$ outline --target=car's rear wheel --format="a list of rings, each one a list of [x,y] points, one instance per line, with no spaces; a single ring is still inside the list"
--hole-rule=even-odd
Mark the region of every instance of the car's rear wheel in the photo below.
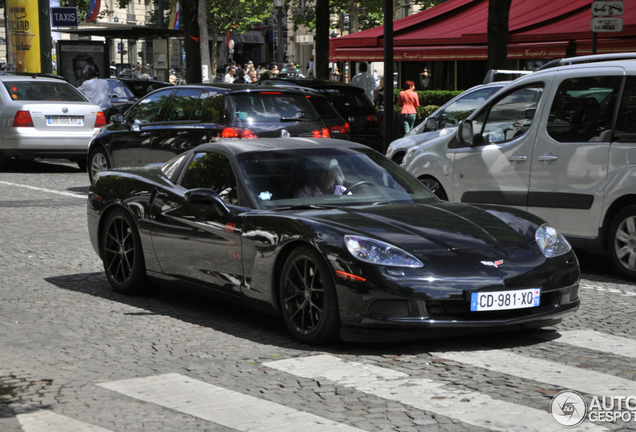
[[[116,209],[108,215],[102,234],[101,254],[107,278],[115,291],[127,294],[136,294],[146,291],[148,284],[140,237],[132,217],[124,209]]]
[[[0,170],[5,170],[8,166],[9,162],[9,158],[5,156],[0,152]]]
[[[620,211],[614,218],[610,227],[608,242],[608,250],[614,266],[624,277],[630,280],[636,280],[636,205],[631,205]]]
[[[102,147],[97,147],[91,151],[88,160],[88,172],[90,181],[92,182],[99,172],[112,168],[111,167],[110,161],[106,152]]]
[[[285,323],[295,338],[305,343],[312,344],[318,344],[336,340],[340,327],[336,289],[328,266],[316,250],[308,246],[300,246],[291,252],[286,261],[282,272],[279,289],[280,305]]]
[[[441,200],[446,201],[448,200],[447,194],[445,192],[443,188],[440,184],[435,178],[426,176],[421,178],[420,177],[420,181],[434,194]]]

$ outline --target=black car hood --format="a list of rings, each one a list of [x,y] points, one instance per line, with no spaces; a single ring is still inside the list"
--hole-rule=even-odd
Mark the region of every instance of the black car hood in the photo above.
[[[496,249],[507,255],[511,250],[529,249],[529,243],[533,240],[537,224],[532,221],[520,218],[502,208],[495,211],[487,211],[478,207],[461,204],[440,203],[438,204],[406,204],[340,208],[327,210],[304,211],[304,216],[316,222],[339,228],[343,234],[361,235],[383,240],[417,254],[439,251],[449,251],[467,249]]]

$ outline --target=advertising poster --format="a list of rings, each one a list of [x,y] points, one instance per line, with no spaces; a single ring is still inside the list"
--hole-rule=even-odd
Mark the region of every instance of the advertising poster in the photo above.
[[[82,71],[85,66],[90,63],[94,64],[98,67],[100,78],[108,78],[110,74],[106,49],[106,45],[102,42],[76,41],[58,41],[57,46],[57,60],[58,74],[62,76],[75,86],[79,86],[85,79],[82,75]]]
[[[7,15],[6,19],[7,29],[7,62],[15,65],[17,71],[26,72],[41,72],[40,33],[40,27],[38,9],[38,0],[6,0]]]

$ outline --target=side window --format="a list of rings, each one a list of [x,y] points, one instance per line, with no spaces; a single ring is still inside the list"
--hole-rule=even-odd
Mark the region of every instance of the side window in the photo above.
[[[128,119],[135,124],[141,124],[157,122],[161,121],[163,117],[164,108],[168,101],[173,90],[168,91],[158,92],[138,101],[131,109],[128,116]]]
[[[206,100],[205,106],[203,110],[203,115],[202,122],[205,123],[220,124],[224,123],[223,119],[227,117],[225,110],[225,99],[223,95],[215,94],[210,94]]]
[[[127,92],[125,87],[122,83],[118,82],[114,82],[114,86],[113,84],[111,91],[111,94],[116,96],[119,97],[132,97],[132,93],[131,95],[130,92]]]
[[[616,132],[625,133],[636,134],[636,77],[632,76],[628,76],[621,100],[616,126]]]
[[[183,89],[177,91],[168,110],[166,121],[189,121],[195,110],[194,109],[198,102],[203,92],[196,89]],[[199,117],[200,119],[200,112]]]
[[[617,96],[622,77],[596,77],[568,78],[560,84],[551,106],[547,129],[548,134],[558,142],[570,142],[609,141],[612,121]]]
[[[504,97],[493,105],[487,115],[487,119],[483,126],[478,124],[473,124],[476,135],[481,128],[482,145],[490,143],[499,143],[506,142],[519,137],[525,134],[531,126],[536,108],[543,92],[543,84],[518,89]]]
[[[479,89],[459,99],[451,104],[441,113],[441,117],[439,119],[439,127],[442,128],[457,126],[461,120],[465,119],[484,103],[493,93],[500,89],[500,87],[490,87],[492,88]]]
[[[237,182],[230,161],[226,156],[215,153],[205,153],[197,153],[188,167],[180,185],[187,189],[204,188],[209,188],[215,190],[219,195],[222,200],[229,204],[238,204],[238,195]]]

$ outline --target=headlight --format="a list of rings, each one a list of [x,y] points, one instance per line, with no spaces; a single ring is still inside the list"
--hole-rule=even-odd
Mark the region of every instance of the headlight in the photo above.
[[[571,250],[571,246],[563,236],[556,231],[558,230],[547,224],[542,224],[537,230],[535,234],[535,239],[542,253],[547,257],[554,257],[565,254]]]
[[[385,266],[405,267],[416,268],[423,267],[423,263],[408,253],[390,244],[370,238],[346,235],[344,239],[349,252],[356,258],[361,261],[374,264]]]

